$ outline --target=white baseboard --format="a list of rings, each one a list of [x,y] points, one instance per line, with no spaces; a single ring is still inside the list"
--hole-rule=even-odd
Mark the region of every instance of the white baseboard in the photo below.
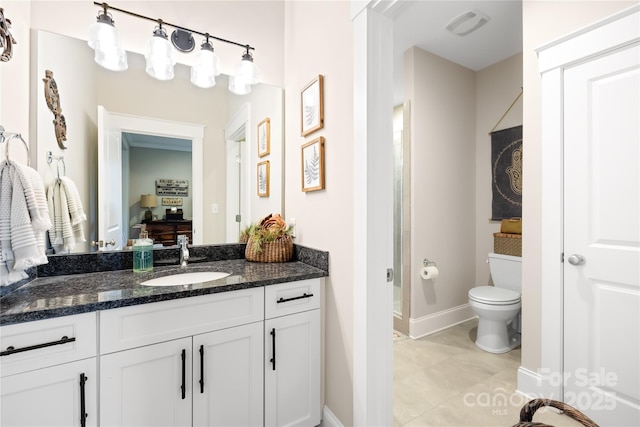
[[[534,372],[524,367],[520,366],[517,373],[517,391],[522,394],[530,398],[546,398],[563,401],[562,388],[557,380],[557,376],[551,375],[542,375],[538,372]]]
[[[448,328],[455,325],[477,317],[468,303],[463,305],[418,318],[409,318],[409,336],[414,339],[420,338]]]
[[[329,408],[325,405],[323,408],[323,414],[322,421],[320,425],[320,427],[344,427],[343,425],[337,417],[333,414]]]

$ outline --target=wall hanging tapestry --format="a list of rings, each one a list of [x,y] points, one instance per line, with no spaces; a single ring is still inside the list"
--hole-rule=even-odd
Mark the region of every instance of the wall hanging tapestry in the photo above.
[[[522,217],[522,167],[523,159],[522,126],[491,132],[492,192],[492,220],[501,220],[507,218]]]

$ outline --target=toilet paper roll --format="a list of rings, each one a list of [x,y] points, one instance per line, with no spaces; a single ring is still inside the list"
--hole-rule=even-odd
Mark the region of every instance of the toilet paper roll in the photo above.
[[[428,267],[423,267],[421,270],[421,277],[426,280],[430,279],[434,279],[438,277],[439,275],[439,271],[436,266],[426,266]]]

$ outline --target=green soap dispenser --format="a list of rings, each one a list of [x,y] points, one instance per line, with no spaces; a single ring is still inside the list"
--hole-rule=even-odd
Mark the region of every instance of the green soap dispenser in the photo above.
[[[142,230],[139,237],[136,241],[133,247],[133,272],[149,272],[153,270],[153,240],[149,238],[146,230]]]

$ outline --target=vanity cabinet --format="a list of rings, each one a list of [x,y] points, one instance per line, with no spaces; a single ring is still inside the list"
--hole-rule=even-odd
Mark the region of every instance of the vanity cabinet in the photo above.
[[[5,426],[39,425],[96,426],[98,421],[97,404],[97,388],[98,380],[96,362],[96,313],[76,315],[0,327],[0,371],[2,376],[0,382],[1,398],[0,425]]]
[[[321,298],[320,280],[308,280],[265,287],[265,426],[314,426],[321,423],[321,316],[320,312]]]
[[[263,348],[264,288],[255,288],[179,300],[162,302],[101,312],[100,401],[101,425],[122,426],[194,425],[199,426],[244,426],[263,425],[263,370],[262,366]]]

